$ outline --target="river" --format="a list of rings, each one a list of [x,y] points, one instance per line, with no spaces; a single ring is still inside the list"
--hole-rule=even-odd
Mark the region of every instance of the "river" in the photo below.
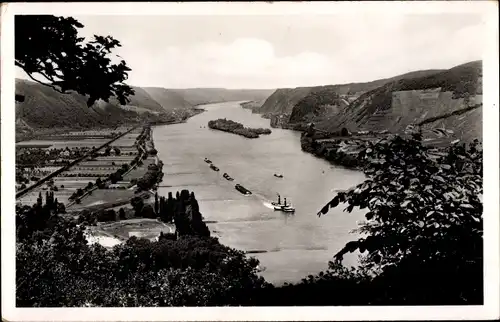
[[[351,213],[343,212],[344,206],[333,209],[326,215],[318,218],[317,213],[335,194],[332,189],[347,189],[363,181],[365,176],[360,172],[332,166],[327,162],[302,151],[300,145],[300,133],[288,130],[272,129],[272,134],[255,139],[249,139],[233,134],[209,129],[207,124],[210,119],[225,118],[242,123],[246,126],[270,128],[269,121],[240,107],[239,102],[227,102],[200,106],[207,111],[197,115],[182,124],[155,126],[153,136],[159,158],[164,162],[164,177],[159,190],[160,196],[186,188],[194,192],[213,236],[218,237],[222,244],[246,251],[268,251],[250,255],[258,258],[264,270],[260,273],[267,281],[277,284],[285,282],[296,282],[310,274],[315,274],[326,269],[332,257],[346,242],[355,238],[349,231],[357,227],[356,221],[363,219],[363,213],[359,211]],[[287,214],[273,210],[268,202],[276,200],[278,192],[296,207],[295,214]],[[237,182],[254,193],[250,196],[244,196],[233,188]],[[215,173],[204,160],[208,158],[221,170]],[[225,172],[234,178],[233,182],[225,180],[221,175]],[[355,264],[356,256],[346,258],[348,264]],[[276,178],[273,173],[282,173],[284,178]]]

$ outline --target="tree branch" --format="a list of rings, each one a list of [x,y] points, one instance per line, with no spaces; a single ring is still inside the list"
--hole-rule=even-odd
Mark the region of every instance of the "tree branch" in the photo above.
[[[25,66],[15,61],[15,65],[23,69],[30,78],[34,81],[42,85],[49,87],[58,92],[62,94],[68,94],[68,92],[64,92],[55,87],[54,85],[48,84],[38,80],[31,75],[31,73],[26,70]],[[39,72],[40,74],[48,79],[51,79],[44,75],[43,73]]]

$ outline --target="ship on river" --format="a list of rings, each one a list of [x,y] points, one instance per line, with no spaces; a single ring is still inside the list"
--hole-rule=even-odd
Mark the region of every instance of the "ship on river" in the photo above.
[[[279,194],[278,195],[278,201],[276,202],[271,202],[274,208],[274,210],[286,212],[291,213],[295,212],[295,210],[290,203],[287,206],[287,201],[285,197],[284,199],[284,203],[281,203],[281,198]]]
[[[226,173],[224,173],[223,176],[226,180],[231,181],[235,180]]]
[[[210,168],[215,171],[219,171],[219,168],[212,164],[211,163]]]
[[[203,160],[207,163],[211,164],[213,162],[207,158],[206,158]]]
[[[253,193],[239,184],[236,184],[235,187],[235,189],[239,191],[241,193],[245,195],[250,195]]]

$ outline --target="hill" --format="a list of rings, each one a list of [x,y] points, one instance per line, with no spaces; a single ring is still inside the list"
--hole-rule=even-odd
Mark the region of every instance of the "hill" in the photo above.
[[[265,99],[271,95],[275,90],[259,89],[235,89],[213,88],[191,88],[189,89],[172,89],[171,91],[175,92],[182,96],[187,102],[194,106],[204,104],[232,101],[257,101]]]
[[[182,109],[189,109],[194,106],[188,102],[179,94],[172,90],[167,89],[158,87],[144,87],[143,89],[147,95],[148,95],[156,102],[161,106],[163,111],[172,111]]]
[[[338,132],[344,127],[352,132],[367,131],[383,131],[396,132],[401,131],[409,124],[425,123],[424,129],[445,127],[456,132],[450,138],[459,138],[467,140],[481,136],[482,98],[482,61],[474,61],[446,70],[427,70],[413,72],[386,79],[365,83],[330,85],[318,87],[304,87],[292,89],[279,89],[269,97],[261,107],[254,107],[253,110],[271,118],[271,126],[303,130],[309,122],[313,122],[317,129],[327,132]]]
[[[174,121],[178,119],[183,119],[185,115],[193,112],[193,106],[185,101],[176,92],[169,95],[162,94],[161,90],[134,87],[135,94],[130,97],[130,102],[126,106],[121,106],[116,99],[111,99],[109,103],[102,101],[96,102],[91,108],[87,107],[85,97],[76,93],[61,94],[48,87],[28,80],[16,79],[16,93],[25,98],[22,102],[16,102],[16,132],[25,133],[50,128],[65,128],[78,129],[115,126],[125,123],[134,124],[145,121]],[[174,113],[174,110],[184,110],[183,113]]]
[[[414,78],[403,78],[386,84],[363,94],[345,109],[315,118],[318,128],[328,131],[333,131],[344,127],[352,131],[384,131],[397,132],[403,130],[407,125],[425,122],[427,128],[447,125],[450,129],[459,133],[481,133],[481,128],[469,131],[464,128],[481,127],[482,95],[482,61],[474,61],[431,75]],[[432,123],[425,120],[436,119]]]
[[[405,78],[411,78],[438,73],[441,70],[425,70],[412,72],[391,78],[362,83],[353,83],[310,87],[286,88],[276,90],[264,103],[260,108],[253,108],[254,112],[263,114],[267,117],[284,114],[288,116],[294,115],[295,121],[308,114],[313,112],[314,109],[308,111],[307,107],[318,107],[317,103],[327,106],[342,105],[347,104],[355,99],[365,92],[375,89],[389,82]],[[295,108],[298,104],[299,108]]]

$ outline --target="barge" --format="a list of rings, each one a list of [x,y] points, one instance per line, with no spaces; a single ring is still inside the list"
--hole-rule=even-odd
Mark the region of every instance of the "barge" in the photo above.
[[[253,193],[239,184],[236,184],[235,187],[235,189],[239,191],[241,193],[245,195],[250,195]]]

